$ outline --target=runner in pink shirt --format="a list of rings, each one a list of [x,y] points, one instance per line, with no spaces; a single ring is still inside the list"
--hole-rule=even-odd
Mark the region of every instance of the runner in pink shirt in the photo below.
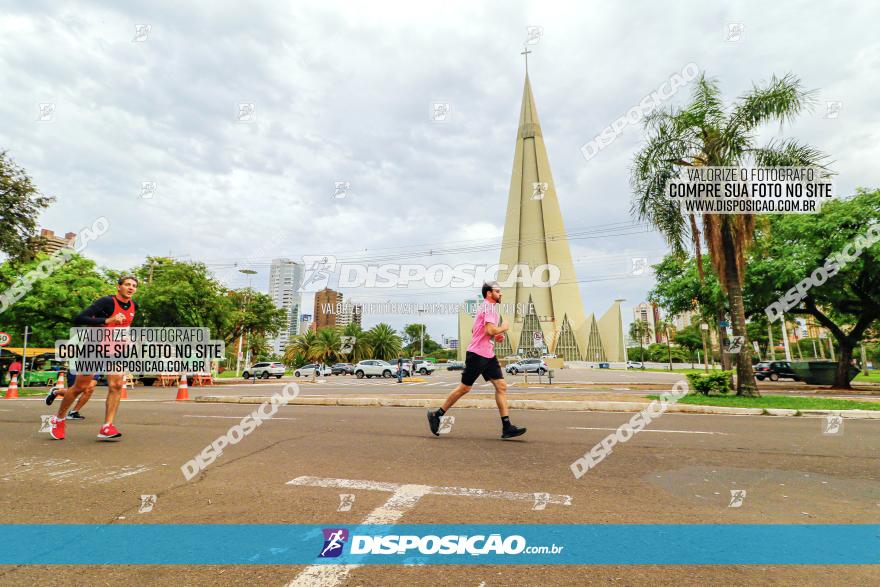
[[[470,391],[477,378],[482,375],[485,380],[492,383],[495,389],[495,398],[502,422],[502,438],[506,439],[520,436],[526,432],[526,428],[520,428],[510,423],[506,395],[507,386],[501,368],[494,351],[493,341],[503,341],[503,333],[508,330],[508,324],[500,325],[500,317],[497,304],[501,301],[502,293],[499,285],[494,282],[485,284],[482,288],[483,301],[477,311],[472,331],[472,339],[467,349],[465,365],[461,378],[461,382],[438,410],[429,410],[427,416],[431,432],[439,436],[441,417],[462,397]]]

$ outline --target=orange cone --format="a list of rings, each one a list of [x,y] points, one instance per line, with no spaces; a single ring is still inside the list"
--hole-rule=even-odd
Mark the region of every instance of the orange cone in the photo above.
[[[5,394],[4,399],[16,399],[19,397],[18,393],[17,376],[11,378],[11,380]]]
[[[127,384],[124,378],[123,379],[120,400],[128,399],[127,388]]]
[[[176,401],[185,401],[189,400],[187,379],[185,373],[180,376],[178,390]]]
[[[55,386],[57,392],[61,392],[65,391],[65,384],[66,384],[64,372],[60,370],[59,374],[58,379]]]

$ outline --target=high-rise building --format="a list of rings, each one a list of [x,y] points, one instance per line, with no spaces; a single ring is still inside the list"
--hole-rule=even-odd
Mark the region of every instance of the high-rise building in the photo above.
[[[314,326],[315,330],[327,327],[333,327],[337,325],[337,311],[341,311],[343,303],[343,294],[328,288],[326,288],[315,293],[314,311]]]
[[[523,274],[515,268],[524,264],[532,276],[538,268],[545,267],[538,277],[547,280],[558,270],[558,280],[547,287],[519,278],[503,290],[503,302],[508,308],[508,316],[502,311],[502,318],[509,321],[510,328],[502,342],[495,344],[496,356],[503,357],[518,352],[535,356],[547,351],[569,361],[625,361],[625,353],[620,300],[616,300],[605,314],[597,320],[594,314],[586,315],[557,196],[528,74],[525,78],[500,259],[500,264],[508,269],[499,272],[498,280],[502,285],[513,270],[518,277]],[[459,356],[470,343],[473,320],[469,312],[459,312]],[[517,310],[510,313],[511,306]]]
[[[299,333],[299,318],[301,310],[301,295],[299,290],[302,286],[304,270],[301,264],[285,258],[278,258],[271,261],[269,277],[269,295],[276,307],[286,310],[286,318],[284,326],[275,337],[269,339],[268,342],[274,353],[279,354],[283,353],[290,340]]]
[[[657,332],[657,325],[660,321],[659,309],[656,303],[642,302],[633,308],[634,320],[640,320],[646,322],[650,328],[650,333],[643,337],[642,343],[647,344],[665,342],[665,332]],[[634,343],[638,344],[637,339]]]
[[[337,315],[336,320],[336,325],[342,327],[352,323],[362,326],[362,322],[363,308],[362,304],[350,303],[343,304],[342,312]]]
[[[51,254],[65,248],[71,248],[74,246],[77,234],[74,232],[68,232],[62,237],[55,235],[54,231],[47,229],[41,229],[39,237],[36,238],[34,247],[36,251]]]

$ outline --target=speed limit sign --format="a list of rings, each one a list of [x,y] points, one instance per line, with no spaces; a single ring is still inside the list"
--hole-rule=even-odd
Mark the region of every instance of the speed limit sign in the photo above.
[[[11,340],[11,338],[9,334],[5,332],[0,332],[0,347],[5,346],[9,344]]]

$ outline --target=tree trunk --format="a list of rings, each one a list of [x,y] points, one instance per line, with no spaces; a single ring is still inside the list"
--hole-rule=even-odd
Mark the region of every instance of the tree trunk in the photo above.
[[[844,389],[851,389],[848,372],[852,358],[852,353],[854,346],[848,338],[838,339],[839,351],[840,353],[836,369],[834,387]]]
[[[728,296],[731,316],[731,325],[735,336],[742,336],[743,340],[742,351],[736,356],[737,390],[737,396],[760,397],[755,379],[748,349],[749,343],[744,311],[743,294],[736,263],[736,250],[733,243],[729,228],[725,224],[722,228],[722,244],[725,257],[725,273],[724,278]]]
[[[722,370],[727,370],[731,369],[731,364],[732,362],[729,356],[724,351],[724,346],[723,342],[724,338],[724,331],[720,325],[720,322],[724,320],[724,316],[723,312],[718,316],[716,318],[716,333],[718,340],[719,354],[719,358]]]

